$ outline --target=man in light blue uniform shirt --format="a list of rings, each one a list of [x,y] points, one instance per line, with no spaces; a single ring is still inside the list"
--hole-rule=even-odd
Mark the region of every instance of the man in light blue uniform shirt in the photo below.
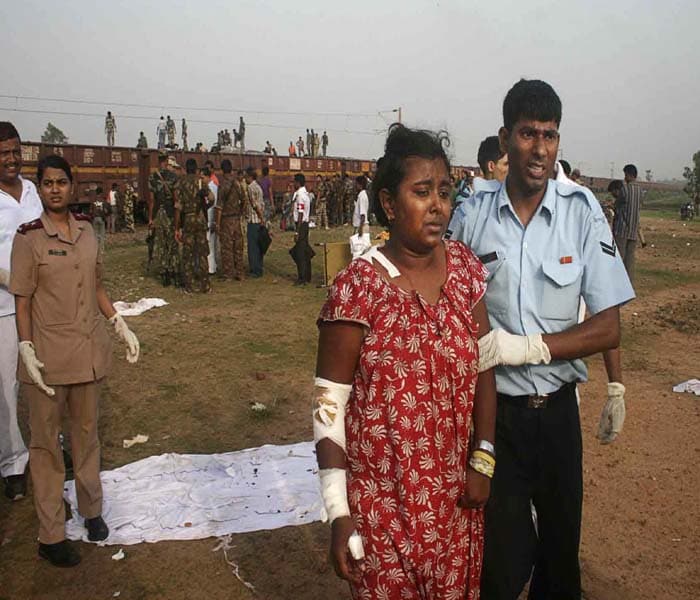
[[[618,346],[620,336],[619,307],[635,297],[599,203],[588,190],[550,180],[558,150],[561,103],[556,93],[546,82],[521,80],[509,91],[503,104],[504,125],[499,132],[500,143],[508,154],[509,170],[505,183],[486,182],[480,192],[462,202],[450,223],[451,238],[462,241],[472,248],[489,270],[486,303],[493,331],[479,341],[480,370],[496,367],[498,402],[495,449],[497,462],[486,513],[482,600],[516,600],[532,573],[529,599],[580,599],[579,552],[582,494],[582,442],[574,383],[587,380],[583,357]],[[577,321],[579,298],[583,297],[592,316],[579,325]],[[531,517],[531,501],[537,510],[538,527],[536,532]]]

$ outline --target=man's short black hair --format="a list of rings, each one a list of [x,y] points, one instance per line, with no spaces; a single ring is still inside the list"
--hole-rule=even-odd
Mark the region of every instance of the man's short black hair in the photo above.
[[[488,170],[487,166],[489,161],[497,162],[506,154],[501,150],[500,143],[498,136],[489,136],[483,140],[479,146],[477,160],[483,174],[486,174]]]
[[[197,163],[195,159],[190,158],[186,161],[185,165],[185,169],[187,174],[196,174],[198,167]]]
[[[269,174],[269,167],[267,166],[263,166],[262,169],[262,175],[264,176],[268,176]]]
[[[621,180],[617,179],[610,181],[610,182],[607,189],[609,193],[615,192],[621,190],[623,186],[623,182]]]
[[[209,159],[204,162],[205,167],[209,167],[213,172],[214,169],[214,163]]]
[[[571,173],[572,170],[569,162],[563,159],[560,159],[559,162],[563,170],[565,175],[568,177]]]
[[[633,164],[628,164],[624,166],[623,171],[625,174],[634,178],[637,178],[638,174],[637,167]]]
[[[0,121],[0,142],[7,141],[13,139],[20,139],[19,134],[13,124],[9,122]]]
[[[257,173],[253,167],[251,166],[250,166],[246,168],[246,174],[254,180],[257,180]]]
[[[211,177],[212,172],[209,166],[204,166],[201,171],[202,175],[206,177]]]
[[[232,172],[232,164],[230,160],[229,159],[225,159],[221,161],[221,168],[223,172],[223,173],[228,174]]]
[[[562,116],[562,106],[560,98],[549,84],[540,80],[531,80],[521,79],[508,91],[503,104],[503,112],[504,126],[508,131],[512,130],[517,121],[523,118],[542,122],[553,121],[559,126]]]
[[[298,183],[300,186],[304,186],[306,181],[305,176],[303,173],[298,173],[294,175],[294,181]]]
[[[364,175],[360,175],[355,178],[355,181],[363,190],[366,189],[367,184],[367,180],[365,176]]]

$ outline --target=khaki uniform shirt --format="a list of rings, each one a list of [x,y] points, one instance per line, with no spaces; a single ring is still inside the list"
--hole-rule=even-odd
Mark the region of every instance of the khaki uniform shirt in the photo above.
[[[37,219],[21,226],[13,242],[9,291],[15,295],[31,298],[31,337],[36,349],[37,358],[46,365],[43,371],[44,380],[47,385],[64,385],[98,380],[107,374],[111,360],[111,339],[106,328],[106,321],[100,312],[97,303],[96,288],[102,261],[94,231],[89,221],[69,216],[70,239],[66,239],[57,230],[45,212]],[[22,361],[18,361],[18,379],[25,383],[32,383]]]

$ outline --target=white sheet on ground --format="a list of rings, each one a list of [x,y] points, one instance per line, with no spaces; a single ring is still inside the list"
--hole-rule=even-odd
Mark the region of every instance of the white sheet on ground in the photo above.
[[[692,393],[696,395],[700,395],[700,380],[696,379],[691,379],[681,383],[673,387],[673,392],[680,393]]]
[[[123,316],[137,316],[142,314],[152,308],[161,307],[168,304],[164,299],[158,298],[142,298],[135,302],[128,302],[120,301],[114,302],[114,308]]]
[[[312,441],[282,446],[269,445],[240,451],[214,455],[178,454],[172,453],[149,457],[100,474],[103,487],[103,516],[111,531],[106,544],[124,545],[165,540],[188,540],[304,524],[320,520],[322,503],[319,490],[315,449]],[[77,501],[74,480],[66,482],[64,497],[71,507],[73,518],[66,523],[66,534],[69,539],[87,541],[87,534],[77,510]]]

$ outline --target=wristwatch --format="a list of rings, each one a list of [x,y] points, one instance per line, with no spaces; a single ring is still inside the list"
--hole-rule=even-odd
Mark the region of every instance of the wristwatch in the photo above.
[[[491,454],[495,457],[495,449],[494,445],[490,442],[486,440],[481,440],[476,444],[476,449],[483,450]]]

